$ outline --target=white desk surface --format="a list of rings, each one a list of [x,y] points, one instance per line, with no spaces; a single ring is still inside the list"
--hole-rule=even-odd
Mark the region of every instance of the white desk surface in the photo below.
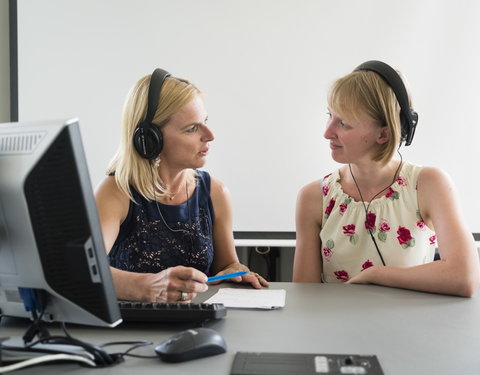
[[[51,365],[16,371],[15,374],[110,374],[114,375],[171,374],[228,374],[236,351],[351,354],[376,354],[385,374],[436,374],[455,375],[480,373],[480,294],[470,298],[446,296],[368,285],[271,283],[271,288],[284,288],[287,292],[285,309],[266,311],[240,310],[228,310],[226,318],[204,325],[219,331],[228,345],[228,353],[177,364],[164,363],[157,359],[126,358],[124,363],[109,368],[89,369],[73,364]],[[100,344],[109,341],[132,340],[151,340],[158,343],[179,331],[191,327],[187,325],[130,323],[125,323],[114,329],[73,326],[68,330],[74,337],[92,343]],[[17,319],[5,319],[0,326],[0,336],[21,336],[26,328],[26,321]],[[205,300],[217,289],[217,285],[196,300]],[[153,347],[137,351],[143,354],[153,354]],[[227,283],[223,286],[233,286]]]

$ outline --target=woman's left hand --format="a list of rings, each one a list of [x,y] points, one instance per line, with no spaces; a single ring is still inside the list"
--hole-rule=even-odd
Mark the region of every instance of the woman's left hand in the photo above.
[[[251,284],[252,287],[259,289],[263,286],[268,288],[269,284],[261,275],[257,274],[259,273],[252,272],[245,266],[239,263],[235,263],[230,265],[221,271],[216,274],[215,276],[237,272],[245,271],[249,272],[243,276],[239,276],[228,279],[225,281],[231,281],[239,283],[242,282]],[[212,285],[217,284],[222,281],[211,282]]]

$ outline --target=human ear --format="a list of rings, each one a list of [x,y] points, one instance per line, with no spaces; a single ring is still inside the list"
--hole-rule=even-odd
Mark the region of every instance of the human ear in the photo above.
[[[380,128],[380,131],[378,135],[377,142],[379,144],[383,144],[387,143],[390,139],[391,135],[390,129],[388,126],[384,126]]]

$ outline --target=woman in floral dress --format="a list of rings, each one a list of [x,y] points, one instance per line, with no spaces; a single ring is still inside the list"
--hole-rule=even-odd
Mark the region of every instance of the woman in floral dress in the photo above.
[[[343,166],[322,178],[303,187],[298,194],[296,218],[297,245],[295,255],[293,278],[294,282],[326,282],[367,283],[432,292],[464,296],[472,296],[480,283],[479,259],[471,233],[463,219],[452,183],[446,173],[434,167],[423,167],[402,161],[399,146],[407,139],[408,146],[413,136],[404,122],[400,94],[387,78],[397,76],[409,108],[411,101],[400,74],[383,62],[367,62],[334,83],[328,97],[328,121],[324,136],[329,142],[332,158]],[[434,261],[435,249],[441,260]],[[398,150],[399,160],[394,157]],[[391,75],[385,77],[384,71]],[[369,63],[375,68],[369,69]]]

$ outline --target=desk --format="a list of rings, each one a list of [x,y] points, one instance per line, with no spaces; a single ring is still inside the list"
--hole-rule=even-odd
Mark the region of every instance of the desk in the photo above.
[[[175,364],[164,363],[157,359],[140,359],[127,357],[124,363],[109,368],[89,369],[73,364],[52,365],[21,370],[13,374],[109,374],[113,375],[172,374],[228,374],[236,351],[293,352],[363,354],[376,354],[386,375],[405,374],[478,374],[480,366],[480,295],[470,298],[452,297],[369,285],[272,283],[270,288],[284,288],[287,292],[285,309],[271,311],[229,310],[224,319],[206,324],[206,326],[218,330],[227,342],[228,350],[226,354]],[[97,344],[109,341],[132,340],[150,340],[157,343],[188,327],[183,325],[125,324],[113,329],[72,326],[69,330],[74,337]],[[19,336],[24,333],[26,325],[24,320],[8,319],[0,325],[0,336]],[[217,285],[196,300],[204,300],[215,292]],[[154,350],[150,347],[140,353],[149,355]]]

